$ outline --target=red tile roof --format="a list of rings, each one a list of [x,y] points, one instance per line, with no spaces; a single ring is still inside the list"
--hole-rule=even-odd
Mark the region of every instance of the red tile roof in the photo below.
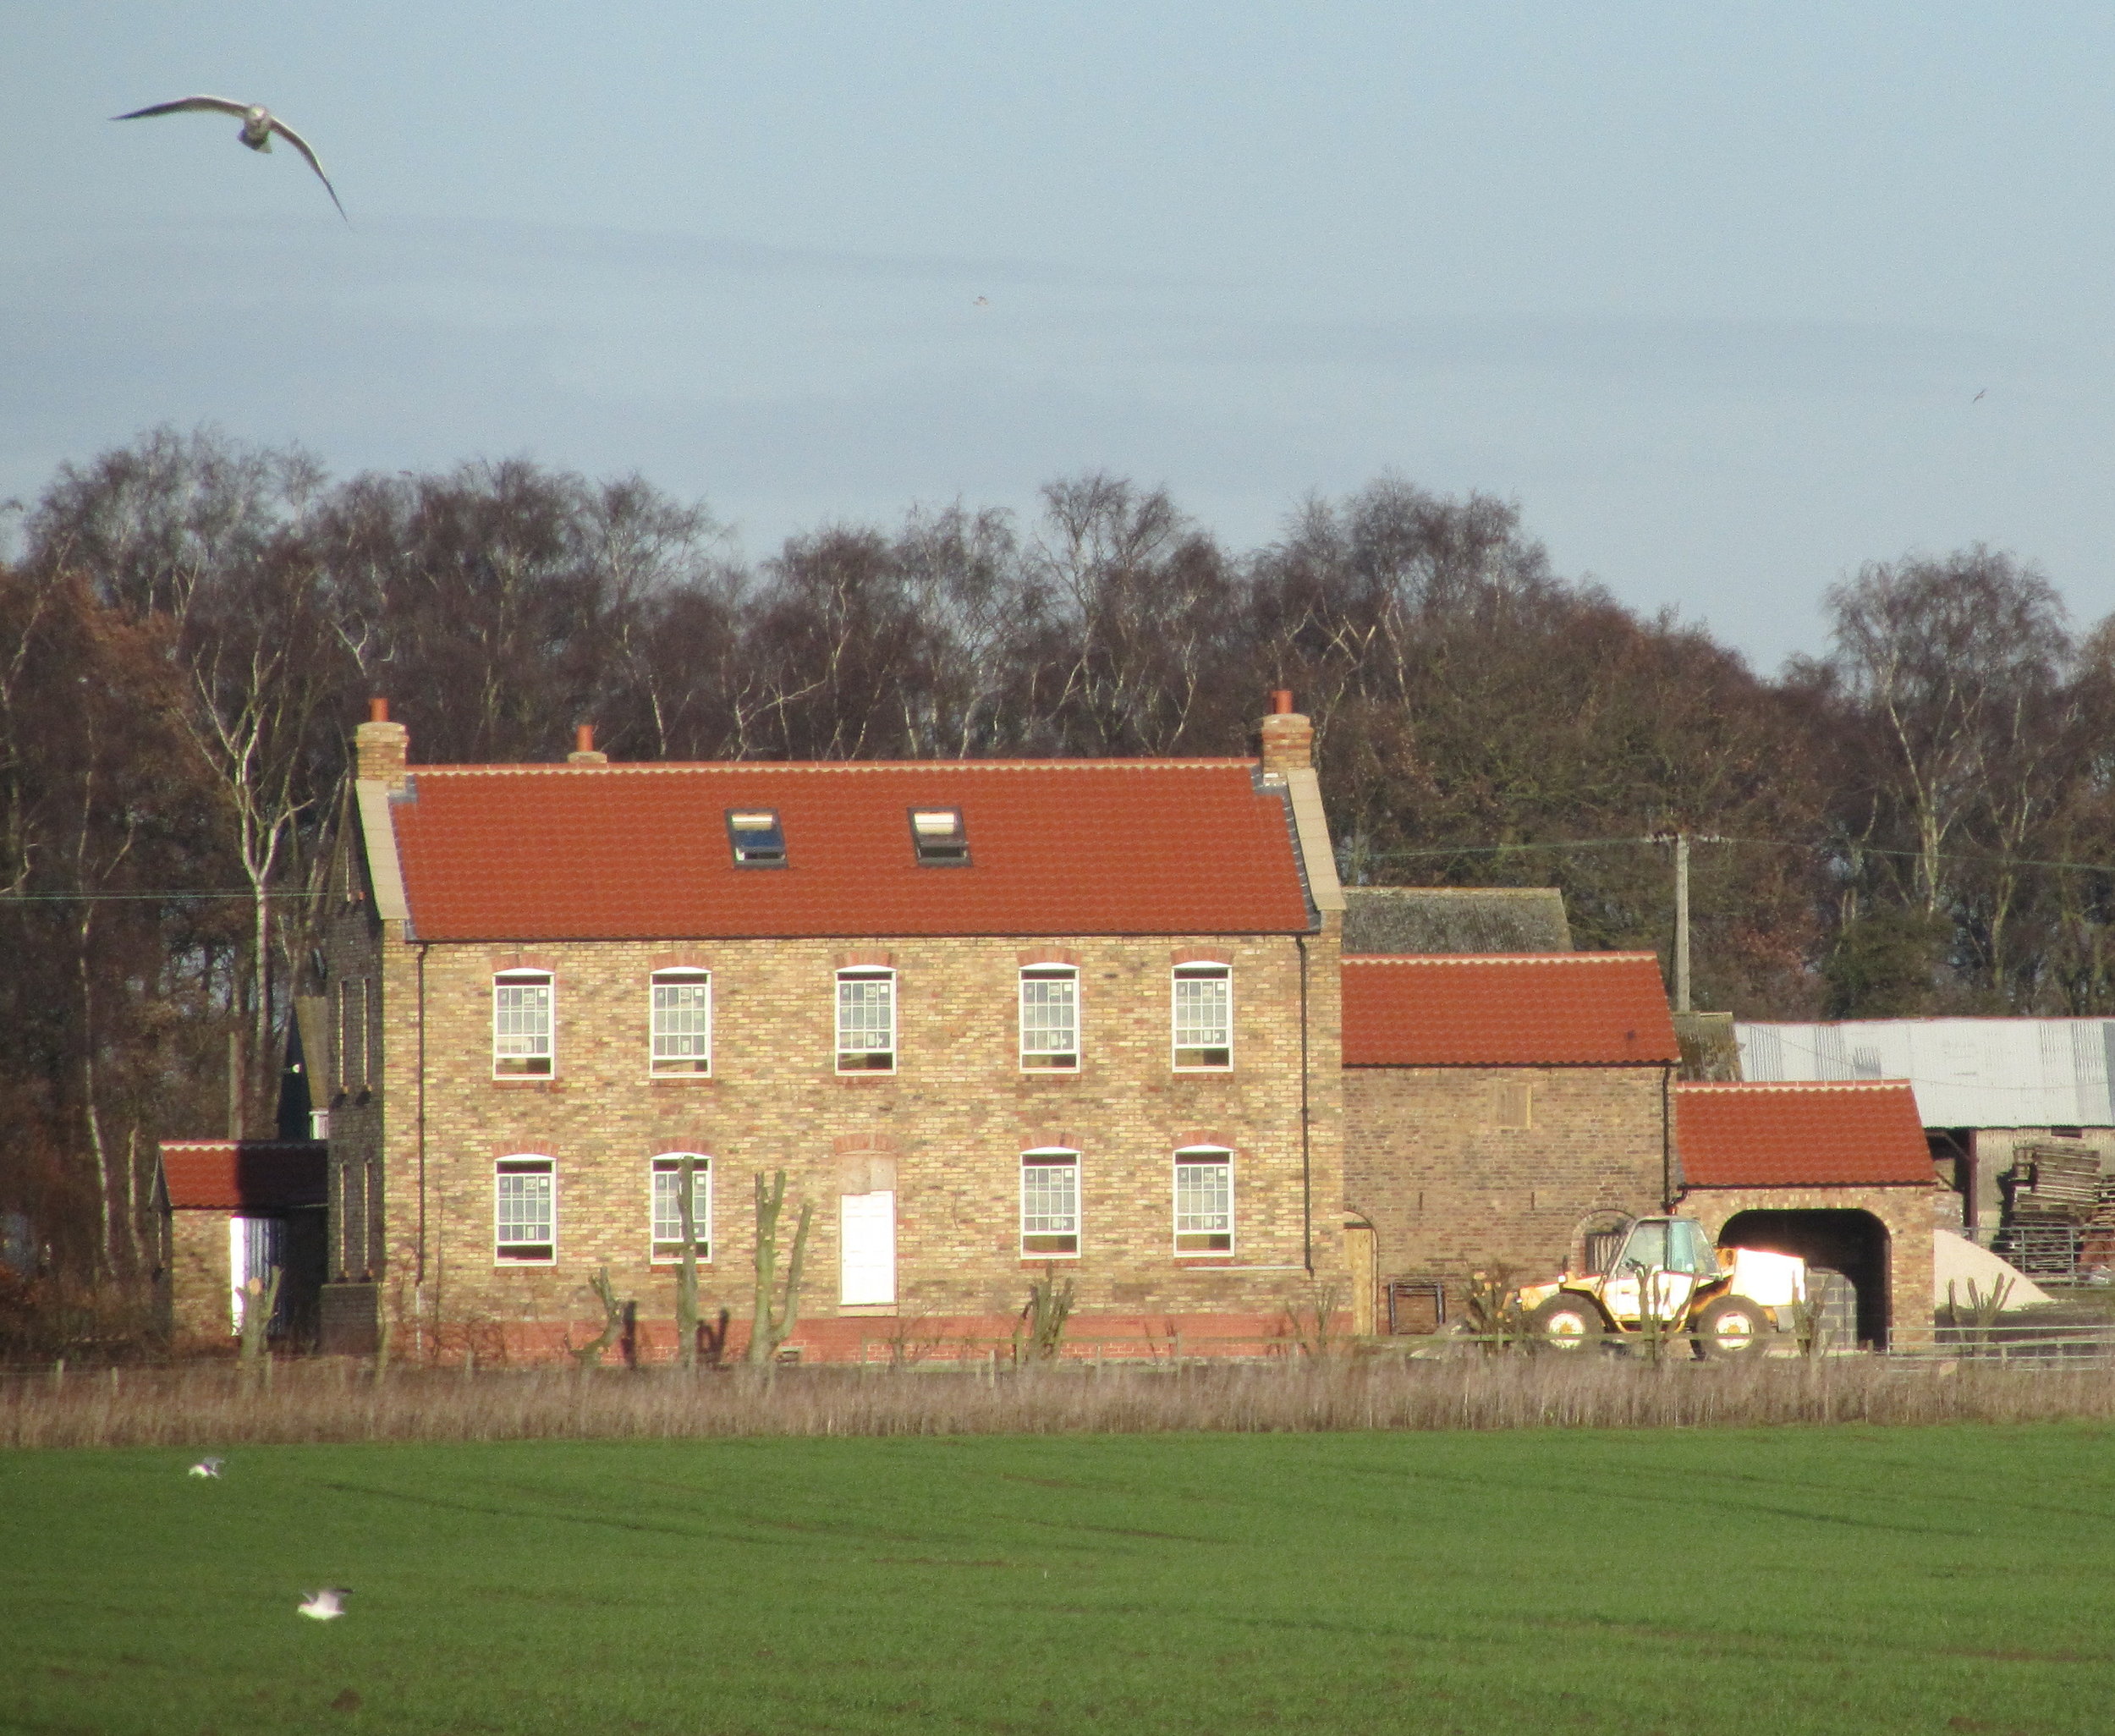
[[[1816,1083],[1678,1084],[1673,1090],[1674,1134],[1683,1177],[1689,1187],[1779,1187],[1832,1185],[1931,1184],[1934,1172],[1913,1088],[1903,1080]]]
[[[1649,953],[1573,954],[1353,955],[1343,959],[1343,1058],[1346,1065],[1553,1065],[1652,1064],[1678,1061],[1678,1049],[1656,957]]]
[[[390,805],[415,936],[425,940],[1025,934],[1294,932],[1309,928],[1308,907],[1286,799],[1255,785],[1253,761],[1201,760],[779,763],[413,768],[413,799]],[[788,866],[737,867],[731,858],[728,810],[775,809],[784,828]],[[909,809],[956,807],[963,816],[970,866],[920,866],[913,851]]]
[[[323,1205],[327,1197],[327,1145],[319,1142],[247,1140],[162,1141],[160,1154],[170,1203],[173,1209],[263,1210]]]

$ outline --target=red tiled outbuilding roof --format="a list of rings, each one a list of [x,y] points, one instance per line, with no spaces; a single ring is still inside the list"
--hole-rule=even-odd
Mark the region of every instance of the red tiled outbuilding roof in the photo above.
[[[1905,1081],[1838,1081],[1821,1083],[1678,1083],[1673,1092],[1674,1136],[1684,1181],[1689,1186],[1757,1188],[1829,1185],[1931,1184],[1934,1172],[1913,1088]]]
[[[414,935],[422,940],[1057,934],[1300,932],[1310,927],[1308,902],[1285,795],[1257,783],[1255,762],[1242,760],[700,763],[690,765],[414,767],[409,799],[389,804]],[[969,865],[926,866],[916,859],[909,817],[911,809],[958,809],[968,843]],[[786,866],[739,867],[732,858],[728,813],[775,810],[784,832]]]
[[[321,1142],[247,1140],[162,1141],[161,1161],[170,1206],[174,1209],[266,1210],[321,1206],[327,1200],[327,1146]]]
[[[1656,956],[1647,952],[1574,954],[1353,955],[1343,959],[1343,1059],[1347,1066],[1662,1064],[1678,1061],[1679,1053]]]

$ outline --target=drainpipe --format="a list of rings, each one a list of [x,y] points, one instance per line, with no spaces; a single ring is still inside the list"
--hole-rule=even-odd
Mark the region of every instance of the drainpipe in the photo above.
[[[423,1360],[422,1323],[425,1319],[427,1241],[426,1112],[427,1073],[426,1047],[426,957],[431,943],[421,942],[416,958],[417,1040],[416,1046],[417,1077],[415,1126],[418,1191],[417,1219],[417,1250],[415,1276],[415,1352]]]
[[[1674,1172],[1674,1156],[1671,1133],[1671,1084],[1674,1066],[1663,1063],[1662,1090],[1662,1211],[1672,1214],[1677,1202]]]
[[[1300,1019],[1300,1123],[1303,1195],[1303,1268],[1311,1276],[1314,1271],[1312,1237],[1311,1162],[1310,1088],[1310,958],[1305,936],[1295,936],[1299,960]]]

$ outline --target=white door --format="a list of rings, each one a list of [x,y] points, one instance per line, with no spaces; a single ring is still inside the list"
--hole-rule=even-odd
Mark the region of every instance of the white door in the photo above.
[[[230,1221],[231,1333],[239,1333],[248,1281],[254,1277],[268,1285],[272,1270],[284,1266],[286,1224],[283,1219],[235,1216]],[[282,1323],[288,1300],[283,1286],[272,1325]]]
[[[841,1195],[841,1304],[854,1305],[892,1305],[896,1301],[893,1191],[881,1191],[859,1195]]]

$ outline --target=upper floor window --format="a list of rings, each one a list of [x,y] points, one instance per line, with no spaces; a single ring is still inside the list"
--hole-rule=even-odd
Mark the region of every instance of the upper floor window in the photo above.
[[[1021,1156],[1021,1253],[1025,1258],[1078,1255],[1080,1246],[1079,1156],[1075,1151],[1052,1149],[1027,1151]]]
[[[1079,1065],[1078,970],[1069,966],[1050,965],[1024,968],[1019,975],[1019,1063],[1025,1070],[1077,1070]]]
[[[734,864],[744,867],[782,867],[787,865],[788,854],[784,832],[777,810],[728,810],[726,817]]]
[[[539,970],[510,970],[495,975],[493,995],[493,1066],[495,1076],[549,1076],[554,1069],[554,983],[551,973]]]
[[[1174,1167],[1174,1247],[1177,1253],[1207,1253],[1231,1251],[1233,1240],[1233,1153],[1221,1149],[1202,1148],[1178,1151]]]
[[[912,809],[909,815],[915,851],[918,863],[926,865],[969,865],[970,853],[960,810],[950,808]]]
[[[689,1197],[692,1216],[692,1237],[698,1261],[710,1261],[711,1236],[711,1158],[705,1154],[677,1152],[656,1156],[651,1161],[651,1258],[655,1261],[671,1261],[681,1258],[682,1238],[683,1167],[687,1158],[691,1169]]]
[[[710,974],[701,970],[676,969],[653,972],[651,986],[651,1072],[656,1075],[704,1075],[711,1073],[711,1003]]]
[[[837,973],[837,1070],[841,1073],[894,1070],[896,1057],[895,973],[886,969],[850,969]]]
[[[547,1156],[525,1155],[499,1158],[495,1167],[495,1258],[501,1262],[550,1262],[555,1259],[555,1163]]]
[[[1231,1067],[1231,966],[1220,963],[1195,963],[1178,965],[1173,970],[1173,1067],[1184,1070],[1223,1070]]]

